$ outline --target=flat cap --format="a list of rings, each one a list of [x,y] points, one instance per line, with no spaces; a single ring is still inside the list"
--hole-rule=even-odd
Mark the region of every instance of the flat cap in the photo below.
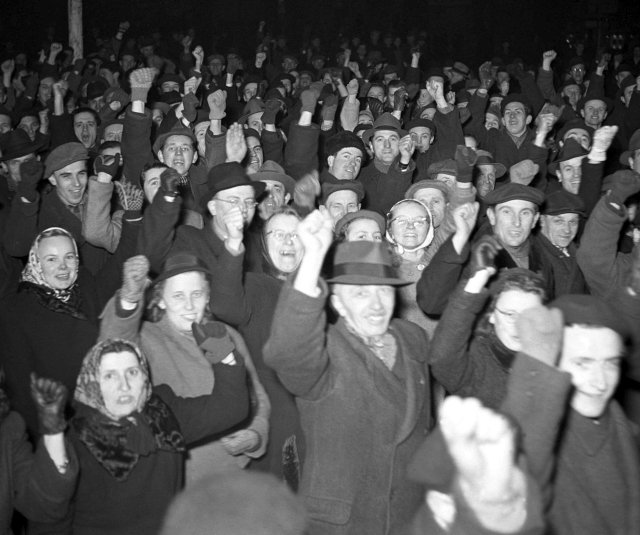
[[[580,197],[563,189],[548,194],[545,200],[543,208],[541,213],[545,215],[556,215],[568,213],[585,214],[585,207],[584,203]]]
[[[510,183],[499,187],[498,187],[488,194],[484,199],[485,204],[488,206],[492,206],[515,200],[522,200],[531,202],[539,206],[543,205],[544,199],[544,195],[542,191],[532,187],[514,183]]]
[[[61,145],[52,150],[45,160],[45,177],[50,177],[55,172],[75,162],[89,159],[89,155],[87,150],[80,142],[70,142]]]

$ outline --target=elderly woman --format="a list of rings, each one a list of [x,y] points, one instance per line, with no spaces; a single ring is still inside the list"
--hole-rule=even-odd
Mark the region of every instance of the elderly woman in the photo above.
[[[121,242],[116,252],[96,276],[80,265],[76,243],[68,231],[57,227],[46,229],[37,236],[30,250],[27,264],[22,272],[18,293],[0,305],[0,361],[6,372],[8,392],[14,408],[23,416],[31,433],[35,433],[36,425],[35,407],[29,395],[30,374],[34,372],[39,375],[60,381],[69,391],[73,391],[83,357],[98,337],[98,316],[105,303],[118,287],[121,262],[135,246],[136,231],[125,221]]]
[[[108,339],[96,344],[85,357],[78,378],[74,401],[75,414],[69,425],[69,435],[79,460],[80,477],[66,528],[77,535],[93,534],[144,535],[157,533],[169,502],[182,486],[184,455],[187,446],[210,435],[224,431],[246,418],[249,406],[245,368],[239,355],[235,351],[221,361],[217,360],[212,366],[216,377],[215,389],[207,395],[191,398],[178,397],[168,385],[153,387],[150,382],[148,362],[133,342],[115,339]]]
[[[398,311],[399,317],[412,321],[422,327],[428,334],[432,335],[437,323],[426,316],[419,308],[416,301],[416,282],[420,279],[423,269],[429,264],[426,255],[426,249],[433,239],[434,231],[431,214],[427,206],[418,200],[406,199],[394,204],[387,216],[387,239],[393,247],[394,255],[394,264],[401,279],[409,283],[398,291]]]
[[[223,323],[212,321],[208,309],[210,286],[210,273],[196,256],[186,253],[179,253],[168,257],[163,270],[154,282],[148,307],[148,319],[143,321],[144,303],[143,293],[149,266],[148,261],[144,256],[133,257],[125,262],[122,288],[108,304],[102,316],[100,338],[121,338],[138,341],[143,352],[150,362],[153,385],[166,384],[182,397],[193,397],[208,394],[216,383],[211,358],[216,351],[224,358],[233,350],[242,356],[249,374],[254,403],[252,417],[231,434],[223,437],[214,437],[190,449],[186,469],[186,479],[188,484],[226,466],[244,467],[254,458],[261,457],[266,450],[270,409],[268,397],[259,379],[244,341],[238,332]]]

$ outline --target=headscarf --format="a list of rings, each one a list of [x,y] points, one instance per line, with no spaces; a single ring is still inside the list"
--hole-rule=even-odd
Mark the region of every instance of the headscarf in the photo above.
[[[48,289],[56,299],[66,302],[70,300],[75,283],[78,275],[78,264],[71,274],[71,283],[69,287],[65,289],[55,289],[45,280],[40,260],[38,256],[38,248],[41,241],[49,237],[62,236],[68,237],[73,245],[74,253],[78,258],[78,251],[76,243],[72,235],[65,229],[58,227],[50,227],[38,234],[31,247],[29,252],[27,265],[23,269],[21,277],[21,282],[27,282]]]
[[[267,233],[268,223],[272,218],[278,215],[288,215],[299,218],[298,219],[300,223],[301,219],[299,215],[293,208],[287,207],[281,207],[280,209],[275,211],[263,225],[260,235],[260,240],[262,256],[262,264],[263,272],[268,275],[281,281],[285,281],[291,278],[298,268],[292,272],[285,272],[276,267],[269,253],[266,237]]]
[[[108,472],[119,481],[126,480],[141,456],[148,456],[159,450],[175,452],[185,452],[185,444],[178,423],[168,405],[159,397],[152,393],[148,361],[134,342],[117,339],[107,339],[96,344],[85,357],[78,378],[74,396],[76,414],[71,423],[80,440]],[[117,418],[108,411],[104,403],[99,380],[100,366],[104,353],[125,351],[133,353],[137,358],[145,383],[136,410],[126,417]]]
[[[387,215],[387,225],[386,238],[388,242],[394,246],[401,256],[404,252],[413,252],[427,247],[433,239],[434,235],[433,219],[429,208],[421,201],[414,199],[404,199],[397,202],[392,206]],[[409,202],[417,203],[425,209],[427,217],[427,223],[429,226],[426,236],[422,243],[415,247],[411,248],[406,248],[398,243],[395,238],[391,233],[391,223],[392,219],[391,215],[394,209],[400,205]]]
[[[47,238],[59,236],[68,237],[73,245],[74,254],[78,257],[77,245],[71,234],[65,229],[58,227],[50,227],[38,234],[29,251],[28,262],[22,272],[20,279],[20,288],[34,293],[42,305],[51,310],[68,314],[80,319],[86,319],[85,315],[81,310],[81,301],[77,286],[78,264],[70,275],[71,284],[65,289],[55,289],[45,280],[38,252],[41,241]]]

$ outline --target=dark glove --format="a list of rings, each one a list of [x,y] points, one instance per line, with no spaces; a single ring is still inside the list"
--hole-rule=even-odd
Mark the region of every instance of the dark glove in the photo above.
[[[408,96],[407,90],[401,87],[393,94],[394,100],[394,111],[403,111],[405,107]]]
[[[323,121],[329,121],[333,122],[335,119],[335,115],[337,111],[338,103],[339,100],[337,96],[333,94],[330,94],[325,97],[321,114]]]
[[[473,169],[477,159],[477,153],[472,149],[462,145],[457,145],[455,152],[455,158],[457,170],[457,181],[463,183],[471,183],[473,176]]]
[[[307,112],[314,113],[317,102],[319,95],[320,94],[312,89],[305,89],[300,96],[300,100],[302,105],[301,112]]]
[[[36,374],[32,372],[31,377],[31,395],[36,405],[38,415],[39,427],[40,433],[44,435],[53,435],[64,431],[66,427],[66,420],[64,415],[64,411],[67,397],[67,390],[65,386],[59,382],[52,379],[42,378],[38,378]]]
[[[265,102],[265,109],[263,113],[262,120],[263,124],[276,124],[276,117],[281,108],[281,102],[276,99],[272,99]]]
[[[31,202],[35,201],[38,184],[43,175],[44,167],[42,163],[34,158],[25,162],[20,165],[20,175],[21,179],[17,186],[17,194]]]
[[[470,271],[472,275],[481,270],[489,268],[495,268],[495,257],[502,248],[502,246],[494,236],[486,235],[480,238],[472,247],[470,265]]]
[[[384,107],[382,102],[376,98],[368,97],[367,100],[368,107],[372,114],[373,114],[374,120],[376,119],[383,113]]]
[[[94,171],[96,175],[100,173],[107,173],[112,179],[117,173],[120,165],[121,157],[119,153],[114,154],[116,155],[101,155],[97,156],[94,162]]]
[[[216,321],[203,324],[192,323],[192,331],[197,344],[203,352],[205,356],[212,364],[216,364],[222,361],[234,351],[235,345],[231,339],[224,325]],[[235,352],[233,357],[237,359]]]
[[[192,93],[187,93],[182,100],[184,107],[183,111],[183,115],[191,124],[195,121],[197,117],[197,108],[199,104],[198,98]]]
[[[37,93],[39,85],[39,79],[38,75],[34,73],[27,80],[25,84],[25,96],[30,99],[34,99]]]
[[[609,184],[608,189],[610,189],[609,198],[611,202],[622,206],[629,197],[640,191],[640,174],[630,170],[622,170],[616,172],[605,180],[605,188]]]
[[[160,176],[160,190],[163,196],[174,197],[174,198],[179,195],[178,186],[180,179],[180,175],[174,168],[169,168],[164,170]]]

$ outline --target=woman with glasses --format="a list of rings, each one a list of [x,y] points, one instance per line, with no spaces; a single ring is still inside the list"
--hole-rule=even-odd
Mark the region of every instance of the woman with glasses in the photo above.
[[[434,233],[431,214],[426,205],[417,200],[405,199],[395,204],[387,215],[387,227],[386,238],[393,247],[393,253],[394,265],[400,278],[411,283],[399,289],[397,299],[397,312],[400,318],[410,320],[419,325],[431,335],[435,329],[436,322],[429,319],[418,307],[416,299],[416,283],[420,278],[423,270],[428,264],[425,251],[433,239]]]
[[[9,395],[13,408],[23,416],[31,433],[37,430],[36,408],[29,394],[30,373],[60,381],[72,395],[83,357],[98,337],[98,317],[104,305],[118,287],[121,262],[134,250],[137,231],[125,221],[121,242],[117,250],[97,275],[93,275],[80,264],[76,242],[67,230],[57,227],[48,228],[38,235],[31,246],[27,264],[22,272],[17,293],[0,305],[0,366],[4,367]]]

